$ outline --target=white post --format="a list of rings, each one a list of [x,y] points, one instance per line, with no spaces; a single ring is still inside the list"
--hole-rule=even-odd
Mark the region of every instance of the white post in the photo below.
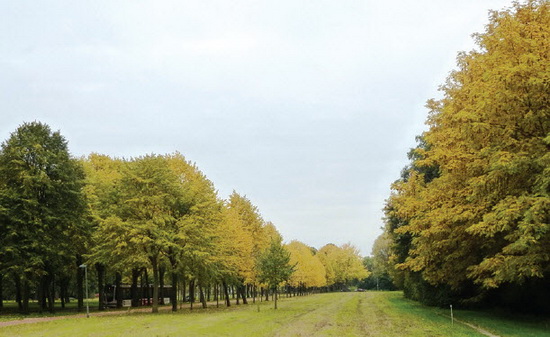
[[[86,292],[86,300],[87,316],[85,317],[89,318],[89,301],[88,290],[87,273],[87,265],[85,264],[83,264],[78,267],[83,268],[84,268],[85,272],[85,276]]]
[[[451,316],[452,325],[454,325],[454,321],[453,310],[453,306],[451,305],[450,304]]]

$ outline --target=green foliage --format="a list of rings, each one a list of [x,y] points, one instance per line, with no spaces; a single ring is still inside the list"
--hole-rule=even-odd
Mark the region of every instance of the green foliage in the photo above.
[[[197,167],[178,153],[167,155],[150,155],[129,159],[119,159],[94,153],[77,161],[70,157],[65,139],[57,132],[52,133],[46,125],[37,122],[22,125],[3,145],[0,154],[0,274],[9,280],[9,297],[22,293],[21,301],[27,301],[36,288],[43,308],[47,297],[52,311],[58,283],[62,292],[66,290],[73,274],[77,274],[76,295],[80,297],[82,271],[76,267],[83,263],[97,267],[88,269],[93,274],[97,272],[97,285],[101,303],[104,282],[137,282],[139,277],[153,283],[153,312],[157,311],[158,289],[166,271],[170,276],[175,290],[179,276],[206,289],[219,282],[237,287],[245,303],[245,286],[254,285],[274,287],[288,279],[294,269],[288,265],[289,254],[282,245],[282,237],[273,223],[263,221],[258,209],[249,199],[234,192],[226,201],[219,199],[213,184]],[[324,281],[324,267],[314,255],[315,250],[306,246],[308,281],[309,285],[322,285]],[[133,305],[137,303],[138,296],[133,296]],[[95,279],[89,281],[96,287]]]
[[[290,253],[284,246],[280,240],[272,240],[268,249],[259,256],[257,261],[259,276],[259,281],[268,285],[272,289],[276,289],[279,284],[288,280],[294,271],[296,266],[290,264]]]
[[[395,290],[396,288],[392,280],[391,274],[393,270],[393,266],[390,260],[392,240],[388,233],[384,231],[375,241],[371,252],[372,256],[363,258],[363,264],[366,270],[371,271],[370,275],[359,283],[359,287],[364,289],[383,290]]]
[[[52,278],[55,273],[58,277],[70,264],[70,260],[79,249],[78,242],[84,242],[87,236],[84,219],[85,203],[82,191],[84,174],[80,164],[70,156],[66,141],[59,132],[52,132],[47,125],[37,122],[22,124],[2,145],[0,153],[0,273],[7,275],[16,275],[25,285],[26,289],[43,277]]]

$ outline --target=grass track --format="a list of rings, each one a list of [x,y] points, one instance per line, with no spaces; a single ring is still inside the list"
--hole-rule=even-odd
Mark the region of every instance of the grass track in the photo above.
[[[187,310],[176,313],[164,312],[155,315],[148,313],[138,313],[86,318],[74,317],[55,321],[20,325],[0,328],[0,336],[149,336],[341,336],[483,336],[470,328],[459,324],[451,325],[449,319],[439,315],[437,309],[427,308],[414,302],[403,299],[400,292],[368,292],[364,293],[341,293],[323,294],[297,298],[282,299],[278,310],[272,309],[272,302],[262,303],[259,307],[251,304],[227,309],[216,309],[196,310],[191,313]],[[543,333],[532,336],[545,336],[539,325],[535,326],[533,331]],[[518,334],[509,336],[522,336]]]

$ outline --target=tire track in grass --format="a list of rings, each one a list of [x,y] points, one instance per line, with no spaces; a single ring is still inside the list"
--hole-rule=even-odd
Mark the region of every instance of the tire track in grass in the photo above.
[[[327,330],[329,331],[338,324],[335,321],[339,309],[344,306],[348,299],[342,296],[337,297],[332,294],[320,294],[315,296],[317,300],[311,303],[312,307],[307,309],[305,312],[295,316],[284,324],[273,336],[281,337],[292,336],[314,336],[323,335]],[[325,297],[323,303],[319,303],[318,298],[321,297]]]

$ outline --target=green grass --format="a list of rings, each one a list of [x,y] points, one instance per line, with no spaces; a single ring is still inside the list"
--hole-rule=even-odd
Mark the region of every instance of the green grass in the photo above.
[[[111,316],[94,316],[90,318],[70,317],[54,321],[4,327],[0,327],[0,336],[130,336],[134,337],[147,336],[340,336],[483,336],[474,330],[461,324],[451,325],[450,320],[442,315],[439,309],[428,308],[403,298],[400,292],[366,292],[364,293],[340,293],[322,294],[281,300],[278,311],[272,308],[272,302],[235,306],[230,308],[185,310],[176,313],[162,312],[158,314],[144,313],[122,313]],[[524,326],[516,323],[510,325],[515,328],[513,334],[501,336],[525,336],[521,333],[530,325]],[[544,327],[535,324],[533,332],[540,332],[535,336],[549,336],[547,330],[535,330]],[[488,328],[483,324],[492,322],[490,316],[482,316],[478,324]],[[465,314],[470,312],[456,312],[466,320],[470,320]]]
[[[492,311],[472,311],[460,310],[455,312],[455,317],[481,327],[498,335],[510,337],[550,337],[550,317],[539,317],[515,314]]]
[[[76,299],[66,304],[64,309],[58,300],[55,304],[53,314],[46,310],[41,313],[38,312],[38,303],[35,301],[30,301],[29,304],[30,315],[23,315],[19,313],[18,306],[15,301],[4,301],[4,306],[0,310],[0,322],[30,318],[47,317],[52,317],[82,314],[86,312],[86,300],[84,303],[84,312],[78,312]],[[88,301],[91,314],[98,311],[98,306],[99,302],[97,298],[95,299],[91,299]]]

